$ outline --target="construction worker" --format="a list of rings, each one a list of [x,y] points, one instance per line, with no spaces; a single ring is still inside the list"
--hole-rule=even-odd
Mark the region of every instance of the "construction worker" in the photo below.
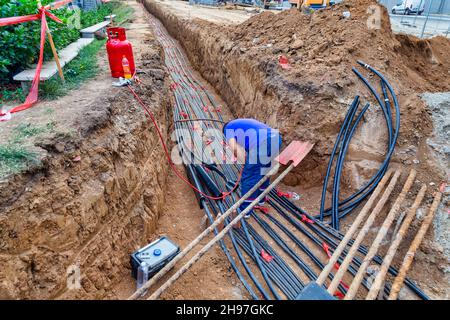
[[[270,127],[269,126],[254,119],[237,119],[229,122],[224,125],[223,130],[227,143],[237,160],[244,165],[240,186],[241,197],[243,196],[259,182],[271,168],[273,164],[273,160],[279,153],[281,147],[282,141],[279,131]],[[268,178],[250,197],[249,196],[239,208],[242,211],[264,191],[270,183]],[[259,202],[259,206],[265,205],[265,198]],[[244,217],[250,218],[252,210]]]

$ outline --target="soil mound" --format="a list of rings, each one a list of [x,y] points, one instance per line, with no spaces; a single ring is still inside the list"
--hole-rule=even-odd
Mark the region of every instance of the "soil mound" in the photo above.
[[[388,12],[374,0],[346,0],[343,4],[309,14],[305,14],[295,9],[285,11],[278,14],[267,12],[254,16],[232,30],[231,38],[245,48],[250,55],[269,57],[284,54],[289,58],[291,66],[290,75],[297,77],[299,81],[329,82],[337,89],[345,87],[348,83],[351,68],[356,65],[356,60],[362,60],[372,65],[389,76],[390,81],[398,83],[401,89],[411,89],[419,91],[450,91],[450,40],[444,37],[423,40],[407,35],[395,35],[391,30]],[[351,18],[344,18],[344,11],[350,11]],[[373,12],[370,8],[377,8]]]

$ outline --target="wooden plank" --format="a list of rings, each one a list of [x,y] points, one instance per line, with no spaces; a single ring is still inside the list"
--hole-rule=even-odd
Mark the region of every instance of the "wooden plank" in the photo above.
[[[282,151],[282,152],[275,160],[284,165],[288,165],[289,162],[293,160],[294,166],[297,166],[306,156],[315,145],[309,142],[294,141],[289,144],[289,146]]]

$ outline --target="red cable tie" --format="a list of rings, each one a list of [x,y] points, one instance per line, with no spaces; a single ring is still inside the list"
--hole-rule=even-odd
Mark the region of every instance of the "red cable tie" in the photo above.
[[[340,283],[347,291],[349,288],[349,286],[342,281],[340,281]]]
[[[284,192],[278,189],[276,189],[276,192],[278,196],[283,197],[290,198],[291,196],[291,194],[287,192]]]
[[[345,297],[344,293],[339,290],[338,290],[334,293],[333,297],[334,296],[340,299],[344,299]],[[341,279],[340,283],[348,292],[349,286],[346,284],[345,284]]]
[[[261,249],[261,253],[260,253],[263,259],[268,263],[272,262],[274,258],[274,257],[269,254],[263,249]]]
[[[267,215],[268,213],[269,215],[269,208],[262,206],[254,206],[254,209],[259,210],[263,213]]]
[[[184,119],[187,119],[188,118],[188,114],[183,111],[181,111],[180,114]]]
[[[339,299],[343,299],[345,298],[344,294],[339,291],[336,291],[334,294],[334,296],[338,298]]]
[[[324,242],[323,241],[322,246],[326,253],[329,258],[331,259],[332,256],[330,252],[330,247]],[[336,261],[335,265],[335,269],[338,270],[340,266],[339,265]]]
[[[216,108],[215,111],[215,112],[220,113],[222,110],[220,106]]]
[[[304,214],[302,214],[301,217],[301,221],[305,223],[314,224],[314,221],[310,219]]]
[[[208,112],[209,109],[208,106],[204,106],[203,109],[204,112]]]
[[[205,143],[207,146],[211,144],[213,141],[214,140],[208,139],[207,140]]]

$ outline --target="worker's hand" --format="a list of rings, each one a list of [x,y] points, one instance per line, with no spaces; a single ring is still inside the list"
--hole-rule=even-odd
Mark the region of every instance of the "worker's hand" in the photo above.
[[[242,224],[241,223],[241,218],[234,226],[233,224],[233,228],[236,229],[240,229]],[[237,211],[236,210],[230,215],[232,216],[232,220],[234,220],[238,215]]]
[[[244,164],[245,162],[246,153],[244,148],[240,146],[234,138],[231,138],[228,142],[228,144],[230,148],[237,160],[239,164]]]

